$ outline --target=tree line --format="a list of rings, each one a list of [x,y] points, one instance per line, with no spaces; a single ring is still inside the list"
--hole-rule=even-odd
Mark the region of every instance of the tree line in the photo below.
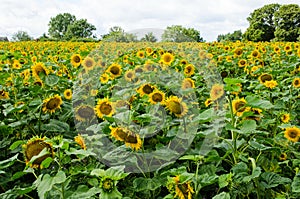
[[[236,30],[232,33],[222,34],[218,35],[217,41],[235,41],[239,40],[244,41],[296,41],[300,41],[300,9],[299,5],[295,4],[279,5],[281,4],[268,4],[252,12],[247,19],[249,23],[249,26],[243,34],[241,30]],[[86,19],[78,19],[73,15],[69,13],[63,13],[51,18],[48,24],[48,34],[45,33],[36,40],[73,41],[94,41],[99,40],[93,32],[96,31],[96,27],[92,24],[88,23]],[[167,27],[161,36],[161,41],[176,42],[202,42],[205,40],[200,36],[200,31],[193,28],[187,28],[180,25],[173,25]],[[154,42],[158,41],[153,32],[148,32],[139,40],[135,34],[125,32],[120,26],[110,27],[108,34],[101,35],[100,40],[106,41],[127,42],[145,41],[150,42]],[[13,41],[24,41],[33,40],[33,38],[24,31],[19,31],[12,36]]]

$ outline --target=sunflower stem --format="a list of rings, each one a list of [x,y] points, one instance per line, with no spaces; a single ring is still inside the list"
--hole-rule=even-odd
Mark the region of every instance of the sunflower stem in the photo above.
[[[236,132],[235,132],[231,130],[231,136],[233,144],[233,152],[234,164],[238,163],[237,162],[236,159],[237,145],[236,141],[237,137]],[[234,128],[236,127],[236,121],[235,116],[233,112],[232,101],[230,94],[229,95],[228,97],[230,110],[231,119],[231,123]]]

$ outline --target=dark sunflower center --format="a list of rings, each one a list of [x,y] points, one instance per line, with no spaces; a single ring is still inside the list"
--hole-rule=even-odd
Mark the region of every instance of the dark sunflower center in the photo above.
[[[86,67],[91,68],[89,67],[93,67],[93,63],[92,60],[87,60],[86,63]]]
[[[114,186],[114,184],[113,180],[109,179],[105,179],[102,184],[102,187],[105,192],[109,192],[112,191],[112,190]]]
[[[112,112],[112,108],[111,105],[105,102],[101,104],[100,109],[101,113],[107,115],[108,115]]]
[[[152,96],[152,100],[155,102],[161,102],[163,98],[161,94],[159,93],[154,93]]]
[[[170,55],[165,55],[164,58],[165,63],[166,62],[170,62],[172,59]]]
[[[289,133],[289,137],[292,138],[296,138],[298,135],[299,134],[295,131],[290,131]]]
[[[79,56],[75,56],[74,58],[73,56],[73,61],[76,63],[80,63],[80,57]]]
[[[118,75],[120,71],[120,70],[117,66],[113,66],[110,70],[110,72],[114,75]]]
[[[238,112],[242,112],[246,109],[245,105],[247,104],[244,102],[238,102],[235,106],[235,108]]]
[[[129,133],[126,138],[125,141],[129,143],[136,144],[138,142],[137,139],[136,135],[133,133]]]
[[[185,197],[183,198],[188,198],[188,193],[189,191],[187,183],[183,183],[185,184],[178,184],[178,187],[179,189]]]
[[[172,102],[169,102],[170,111],[176,114],[181,114],[183,110],[181,104],[179,102],[175,101],[170,101]]]
[[[187,73],[191,73],[192,69],[191,67],[186,67],[186,71]]]
[[[46,108],[50,110],[56,109],[57,108],[59,103],[57,99],[55,98],[53,98],[49,100],[46,104]]]
[[[36,141],[32,143],[28,145],[27,144],[27,148],[25,152],[25,153],[27,160],[29,160],[34,156],[39,155],[39,154],[44,148],[51,149],[51,146],[48,144],[42,141]],[[50,157],[50,154],[47,154],[37,159],[32,163],[36,164],[39,164],[45,159],[48,157]]]
[[[256,51],[255,50],[252,54],[253,57],[257,57],[258,56],[258,52]]]
[[[145,85],[142,90],[143,90],[144,93],[148,94],[152,93],[154,89],[149,85]]]
[[[133,77],[133,73],[129,72],[128,74],[127,72],[127,78],[131,79]]]
[[[267,81],[271,81],[272,80],[272,76],[268,75],[269,74],[265,74],[261,76],[261,80],[263,83]]]
[[[245,65],[246,62],[243,60],[241,60],[240,63],[241,65]]]
[[[94,114],[94,110],[90,107],[86,106],[88,107],[82,107],[78,109],[77,113],[80,117],[85,118],[89,118]]]
[[[121,139],[125,140],[125,139],[127,136],[126,132],[121,129],[117,129],[116,132],[116,133]]]
[[[299,80],[295,80],[294,85],[297,86],[300,84],[300,81]]]

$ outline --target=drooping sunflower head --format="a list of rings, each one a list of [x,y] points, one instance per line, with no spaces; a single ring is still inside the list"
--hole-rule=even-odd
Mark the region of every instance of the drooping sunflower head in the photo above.
[[[214,84],[211,89],[210,94],[210,99],[214,101],[220,98],[224,95],[225,91],[224,93],[224,85],[220,84]]]
[[[298,76],[296,79],[295,77],[292,83],[293,87],[298,88],[300,87],[300,79]]]
[[[193,196],[194,191],[189,181],[185,182],[180,182],[180,176],[177,176],[173,177],[173,179],[175,187],[175,195],[174,197],[178,196],[179,199],[192,199],[192,194]]]
[[[71,89],[67,89],[64,91],[64,95],[65,99],[69,100],[72,99],[72,90]]]
[[[156,89],[157,90],[155,90],[151,93],[149,95],[149,101],[151,104],[155,104],[159,103],[163,104],[165,100],[165,94],[163,92]]]
[[[172,53],[167,52],[165,53],[161,56],[161,60],[163,63],[163,64],[167,65],[171,65],[171,64],[174,60],[175,59],[174,55],[170,54]]]
[[[83,138],[79,133],[75,138],[74,136],[74,141],[78,144],[79,144],[82,149],[85,150],[86,150],[86,146],[85,142]]]
[[[184,69],[184,75],[188,77],[192,76],[192,74],[193,76],[195,72],[195,68],[193,64],[187,64]]]
[[[55,96],[51,97],[48,98],[43,101],[43,109],[42,107],[43,112],[47,113],[48,111],[51,114],[55,112],[58,109],[60,109],[63,102],[60,96],[56,94]]]
[[[111,64],[108,68],[107,71],[113,79],[120,76],[122,73],[122,69],[121,65],[115,63]]]
[[[283,113],[280,118],[283,123],[288,123],[290,120],[290,114],[288,113]]]
[[[37,63],[31,67],[32,73],[32,74],[34,77],[39,79],[40,78],[39,75],[41,74],[48,75],[49,73],[49,69],[43,64],[45,63],[39,62]]]
[[[86,122],[84,121],[89,121],[93,119],[95,115],[94,109],[91,106],[87,105],[80,105],[76,107],[74,111],[75,115],[75,119],[79,121]]]
[[[110,102],[108,98],[103,98],[105,99],[99,99],[95,108],[94,109],[95,112],[98,117],[103,119],[105,117],[103,116],[111,117],[114,113],[115,111],[113,107],[113,103],[111,101]]]
[[[144,95],[148,95],[152,93],[156,88],[155,86],[148,83],[146,83],[142,85],[137,89],[137,91],[140,95],[142,98]]]
[[[187,114],[188,110],[188,108],[185,102],[183,102],[181,98],[179,98],[176,96],[169,96],[165,101],[166,108],[177,117],[181,117]]]
[[[27,143],[23,145],[23,151],[25,158],[25,160],[26,164],[33,168],[40,168],[41,164],[45,159],[49,157],[53,158],[54,157],[54,153],[53,148],[51,144],[45,141],[47,139],[45,138],[33,137],[32,139],[28,140],[28,142]],[[38,156],[44,149],[46,149],[48,153],[36,159],[32,162],[30,162],[31,160],[34,156]]]
[[[260,83],[263,84],[267,81],[269,81],[273,80],[273,79],[272,75],[265,73],[261,75],[260,75],[258,79],[259,79]]]
[[[300,134],[300,129],[294,126],[295,127],[287,127],[284,133],[284,136],[289,140],[293,142],[297,142],[299,140]]]
[[[183,79],[181,87],[183,91],[184,90],[191,88],[195,88],[195,84],[194,80],[193,80],[190,78],[187,78]]]
[[[138,150],[141,148],[142,144],[142,143],[141,139],[139,135],[131,131],[126,128],[120,127],[110,127],[111,131],[111,136],[115,138],[117,140],[125,143],[126,146],[131,148],[134,150]]]
[[[90,71],[90,70],[94,69],[94,68],[96,65],[96,63],[94,59],[90,57],[86,57],[82,62],[82,65],[86,71]]]
[[[249,110],[249,107],[246,106],[247,104],[246,100],[243,98],[239,99],[236,99],[232,101],[232,107],[233,113],[240,117],[240,115],[241,117],[243,113]]]

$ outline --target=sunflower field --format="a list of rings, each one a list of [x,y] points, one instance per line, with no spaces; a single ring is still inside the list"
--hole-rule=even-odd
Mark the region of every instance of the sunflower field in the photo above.
[[[66,198],[81,199],[85,198],[164,199],[235,199],[244,198],[271,199],[300,198],[300,42],[252,42],[170,43],[58,42],[32,42],[0,42],[0,149],[0,198],[6,199],[25,198]]]

